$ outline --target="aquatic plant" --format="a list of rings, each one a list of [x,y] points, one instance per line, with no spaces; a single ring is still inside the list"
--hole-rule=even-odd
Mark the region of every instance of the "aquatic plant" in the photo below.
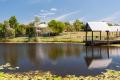
[[[10,74],[6,73],[0,72],[0,80],[120,80],[120,72],[119,71],[111,70],[106,70],[108,71],[104,73],[97,76],[92,77],[94,76],[86,76],[88,77],[81,76],[77,77],[74,75],[68,75],[64,77],[53,75],[49,72],[41,72],[37,71],[33,72],[21,73],[22,74],[18,73],[11,74],[9,73]]]
[[[12,67],[10,63],[7,63],[3,65],[0,65],[0,70],[16,70],[20,68],[18,67]]]

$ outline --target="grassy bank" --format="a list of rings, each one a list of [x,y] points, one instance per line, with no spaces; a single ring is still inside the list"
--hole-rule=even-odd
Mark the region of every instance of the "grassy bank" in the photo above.
[[[108,71],[104,73],[94,77],[90,76],[85,77],[83,76],[75,77],[77,76],[72,75],[68,75],[65,77],[64,77],[53,75],[49,72],[45,73],[37,72],[39,71],[24,73],[20,73],[22,74],[18,73],[11,74],[0,72],[0,80],[120,80],[120,72],[118,71],[110,70],[106,70]]]
[[[82,43],[85,39],[85,34],[87,33],[83,32],[63,32],[65,33],[61,33],[60,35],[52,37],[39,37],[35,38],[35,37],[30,38],[26,37],[20,37],[12,38],[8,38],[4,39],[6,38],[2,38],[1,37],[0,42],[73,42]],[[95,32],[94,34],[94,38],[97,39],[99,39],[99,35],[100,33],[99,32]],[[89,38],[88,36],[89,40],[91,37],[91,32],[89,32],[88,34]],[[103,33],[102,36],[105,37],[106,35],[107,34]]]

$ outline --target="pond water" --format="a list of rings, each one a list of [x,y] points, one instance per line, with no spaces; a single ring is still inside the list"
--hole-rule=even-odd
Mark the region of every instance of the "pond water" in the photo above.
[[[19,69],[11,72],[23,72],[39,70],[40,71],[50,71],[54,74],[63,76],[66,75],[74,75],[78,76],[81,75],[88,76],[86,75],[91,75],[93,76],[101,73],[106,71],[106,69],[111,69],[120,70],[120,48],[118,47],[102,47],[98,46],[92,47],[86,47],[79,44],[74,44],[68,43],[62,44],[56,44],[50,43],[52,44],[0,44],[0,63],[1,65],[6,63],[8,62],[13,66],[18,66],[21,68]],[[11,71],[7,71],[5,72],[9,72]]]

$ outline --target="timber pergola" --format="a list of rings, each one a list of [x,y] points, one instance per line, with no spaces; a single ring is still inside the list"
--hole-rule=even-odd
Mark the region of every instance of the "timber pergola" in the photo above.
[[[114,43],[115,43],[119,42],[120,42],[120,41],[117,40],[118,41],[116,42],[116,40],[111,40],[110,39],[110,33],[114,33],[112,32],[116,33],[116,36],[113,37],[115,38],[119,36],[120,36],[120,26],[110,26],[105,22],[88,22],[86,25],[85,32],[86,30],[86,41],[85,39],[86,45],[98,45],[105,44],[109,44],[109,42]],[[96,36],[99,36],[99,40],[94,40],[94,32],[99,32],[99,35]],[[106,38],[105,40],[102,40],[102,32],[105,32],[107,37]],[[92,39],[90,40],[88,40],[88,32],[91,32],[92,33],[91,36]]]

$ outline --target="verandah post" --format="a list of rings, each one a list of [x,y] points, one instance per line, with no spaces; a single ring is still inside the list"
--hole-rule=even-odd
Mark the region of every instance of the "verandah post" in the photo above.
[[[101,35],[101,30],[100,33],[100,40],[102,40]]]
[[[109,31],[105,31],[107,32],[107,43],[109,46]]]
[[[94,38],[93,39],[94,35],[92,30],[92,44],[93,46],[93,42]]]
[[[88,37],[87,33],[88,35],[87,27],[86,25],[86,43],[87,41],[87,35]]]

